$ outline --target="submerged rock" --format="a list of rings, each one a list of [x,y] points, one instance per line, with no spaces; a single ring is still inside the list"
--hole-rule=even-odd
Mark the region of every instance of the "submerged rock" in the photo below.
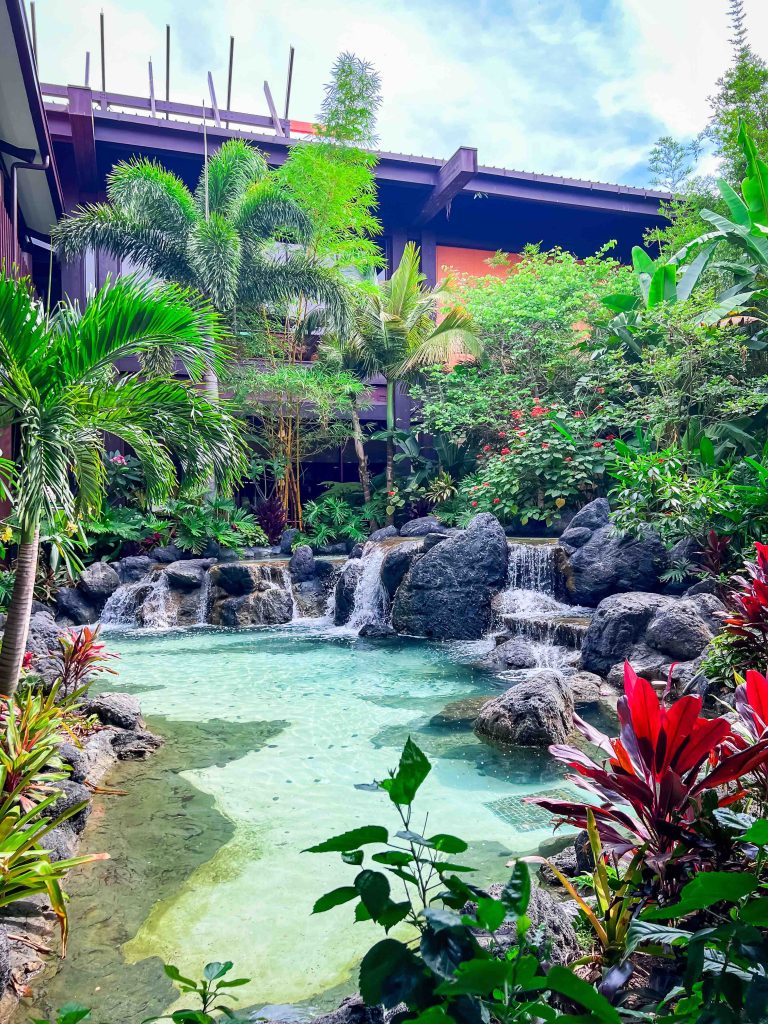
[[[552,744],[564,742],[571,730],[574,708],[572,695],[562,674],[554,670],[540,669],[532,672],[525,680],[513,686],[500,696],[491,700],[483,706],[475,724],[475,732],[482,738],[508,745],[545,747]]]
[[[385,639],[393,637],[397,635],[393,627],[385,623],[368,623],[363,625],[359,631],[358,636],[370,639]]]
[[[524,669],[536,667],[537,661],[537,656],[531,644],[520,638],[514,638],[501,643],[478,663],[479,667],[491,671],[501,671],[509,669]]]
[[[505,533],[497,519],[488,512],[475,516],[466,529],[449,537],[414,561],[396,592],[391,622],[398,633],[442,639],[478,639],[488,631],[492,618],[491,602],[494,595],[506,585],[508,549]]]
[[[143,760],[161,746],[164,742],[162,738],[146,730],[127,731],[115,732],[112,737],[111,743],[118,760]]]
[[[315,1018],[310,1024],[384,1024],[384,1014],[381,1006],[366,1006],[360,995],[355,995],[345,998],[338,1008],[330,1013]]]

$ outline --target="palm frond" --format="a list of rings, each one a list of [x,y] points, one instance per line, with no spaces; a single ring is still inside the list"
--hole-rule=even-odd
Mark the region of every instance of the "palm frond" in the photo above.
[[[71,216],[63,218],[51,231],[52,242],[61,259],[66,261],[75,259],[90,249],[100,249],[120,260],[129,259],[156,277],[189,285],[195,282],[189,267],[184,246],[185,238],[171,235],[153,225],[139,223],[121,211],[107,204],[90,204],[75,208]]]
[[[198,217],[193,198],[183,181],[156,161],[141,157],[135,157],[128,161],[117,163],[107,177],[107,197],[112,204],[135,223],[158,229],[168,234],[182,236]]]
[[[208,221],[199,220],[189,234],[187,250],[189,263],[194,272],[200,288],[213,302],[219,310],[231,310],[237,296],[237,288],[242,261],[242,247],[238,233],[232,224],[221,214],[213,213]]]
[[[158,350],[168,351],[181,360],[194,380],[202,379],[207,360],[221,361],[225,351],[216,342],[221,333],[220,323],[212,306],[192,292],[173,284],[159,285],[133,277],[125,277],[101,289],[92,299],[81,316],[53,335],[48,358],[33,377],[37,386],[51,391],[55,381],[60,388],[91,380],[118,359]]]
[[[227,216],[231,214],[250,185],[263,179],[267,173],[267,163],[261,151],[243,140],[233,139],[225,142],[215,154],[209,159],[207,167],[208,212]],[[194,200],[200,217],[205,215],[206,176],[204,168],[196,188]]]
[[[308,243],[311,239],[313,230],[311,220],[298,204],[286,196],[284,191],[271,181],[266,180],[251,185],[231,211],[232,222],[247,244],[257,250],[263,241],[278,236],[286,236],[295,242]]]
[[[34,300],[31,283],[27,280],[18,281],[9,277],[0,276],[0,408],[16,412],[35,397],[33,385],[29,375],[29,369],[46,360],[49,338],[42,312]]]
[[[349,330],[352,316],[352,301],[349,288],[337,271],[324,265],[303,252],[297,251],[270,259],[263,256],[249,260],[241,280],[239,300],[241,304],[284,307],[294,302],[300,296],[323,307],[329,327],[337,333],[344,333]]]

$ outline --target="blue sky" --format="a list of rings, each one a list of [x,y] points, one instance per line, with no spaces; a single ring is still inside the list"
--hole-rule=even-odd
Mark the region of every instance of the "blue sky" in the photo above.
[[[147,95],[147,59],[153,57],[156,82],[164,82],[165,23],[172,25],[171,97],[189,102],[203,101],[208,69],[213,73],[220,104],[224,103],[229,35],[236,35],[232,107],[266,114],[261,82],[266,78],[282,108],[289,44],[296,48],[291,116],[309,120],[316,114],[330,66],[339,50],[351,50],[373,62],[381,73],[384,99],[380,121],[381,146],[396,151],[446,157],[459,145],[476,145],[483,164],[640,185],[647,184],[647,152],[660,134],[692,138],[707,123],[707,97],[730,60],[725,0],[442,0],[218,0],[79,0],[36,0],[41,77],[48,82],[83,82],[86,48],[91,50],[92,84],[98,83],[98,14],[105,9],[108,89]],[[745,0],[752,43],[768,57],[768,0]],[[704,155],[701,171],[712,170],[712,158]]]

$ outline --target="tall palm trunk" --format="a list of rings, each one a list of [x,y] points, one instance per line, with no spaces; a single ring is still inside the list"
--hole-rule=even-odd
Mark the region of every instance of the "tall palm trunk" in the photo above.
[[[353,441],[358,462],[358,472],[365,503],[371,503],[371,490],[370,475],[367,456],[364,445],[364,438],[355,396],[351,397],[351,416]],[[377,529],[378,525],[375,519],[370,517],[370,528],[373,530]]]
[[[0,694],[10,698],[16,690],[25,651],[37,566],[39,542],[39,530],[36,523],[22,533],[18,554],[14,587],[8,613],[0,651]]]
[[[388,493],[394,491],[394,441],[395,419],[395,384],[394,380],[386,379],[386,416],[387,430],[386,453],[386,486]],[[394,513],[387,514],[387,525],[394,525]]]

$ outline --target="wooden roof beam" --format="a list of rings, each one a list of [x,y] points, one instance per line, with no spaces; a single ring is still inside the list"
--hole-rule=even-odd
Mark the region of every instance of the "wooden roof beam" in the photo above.
[[[438,173],[437,181],[415,221],[415,226],[423,226],[433,219],[463,188],[466,184],[477,172],[477,149],[468,147],[459,147],[450,159],[443,164]]]
[[[99,189],[99,180],[96,156],[92,90],[88,87],[71,86],[67,88],[68,100],[68,110],[78,182],[81,193],[91,194]]]

